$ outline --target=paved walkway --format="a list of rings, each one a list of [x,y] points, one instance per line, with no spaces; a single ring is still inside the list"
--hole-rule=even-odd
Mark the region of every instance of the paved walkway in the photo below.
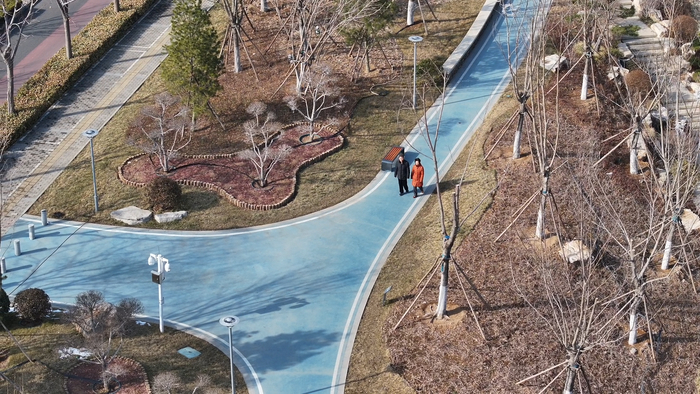
[[[157,286],[150,282],[150,268],[146,263],[149,253],[161,253],[171,260],[172,269],[163,285],[166,324],[182,328],[208,339],[227,352],[227,330],[217,322],[222,315],[235,314],[242,319],[234,331],[235,363],[244,375],[251,393],[305,393],[342,392],[355,333],[372,286],[385,260],[427,197],[398,196],[397,183],[388,173],[381,173],[360,193],[332,208],[294,220],[255,228],[214,232],[169,232],[56,221],[42,227],[34,217],[21,217],[5,236],[1,254],[7,259],[8,277],[4,287],[13,293],[28,287],[42,287],[55,302],[72,303],[76,294],[92,288],[104,292],[109,301],[132,296],[144,301],[146,315],[158,316]],[[470,58],[454,75],[447,92],[441,126],[438,153],[442,174],[450,167],[508,83],[509,74],[503,51],[506,40],[515,48],[515,35],[508,36],[500,17],[488,25],[488,33],[477,43]],[[111,92],[96,99],[84,83],[85,93],[71,95],[41,122],[46,129],[35,130],[28,138],[35,138],[31,146],[45,147],[47,157],[22,165],[38,169],[10,197],[16,216],[23,213],[20,203],[30,204],[33,200],[24,196],[37,196],[61,168],[88,142],[78,136],[85,128],[98,128],[108,120],[106,110],[122,105],[114,96],[129,97],[119,88],[132,85],[120,78],[100,89]],[[160,6],[147,17],[154,20],[123,41],[115,52],[142,49],[136,57],[145,58],[163,56],[157,45],[165,39],[167,7]],[[145,75],[150,63],[125,65],[110,59],[104,63],[126,68],[119,73],[97,67],[98,81],[142,67]],[[414,130],[406,140],[415,149],[406,153],[409,161],[421,151],[427,152],[425,140]],[[37,224],[37,239],[28,241],[27,224]],[[55,145],[61,140],[70,141],[68,149],[58,155]],[[11,244],[17,238],[24,253],[14,257]],[[433,170],[426,165],[427,186],[434,184]],[[438,111],[433,107],[429,112],[430,123],[434,128]],[[90,102],[99,102],[98,110],[91,110]],[[22,147],[12,148],[18,157]],[[43,137],[55,131],[55,137]],[[85,103],[82,109],[72,107]]]

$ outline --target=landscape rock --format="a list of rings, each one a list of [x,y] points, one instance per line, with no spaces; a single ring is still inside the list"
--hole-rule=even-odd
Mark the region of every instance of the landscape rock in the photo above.
[[[167,223],[180,220],[187,216],[187,211],[177,211],[175,212],[166,212],[159,214],[155,214],[154,217],[155,221],[159,223]]]
[[[568,68],[568,59],[564,56],[554,54],[543,57],[545,58],[540,62],[540,66],[549,71],[555,71],[558,69],[564,69]]]
[[[653,23],[650,27],[653,32],[658,36],[656,37],[666,37],[668,34],[668,30],[665,25],[661,23],[664,21],[661,22]]]
[[[622,58],[628,60],[633,58],[634,56],[629,47],[626,43],[622,42],[621,41],[618,45],[618,51],[619,49],[623,56]]]
[[[689,233],[697,229],[700,229],[700,217],[688,209],[684,209],[680,216],[681,222],[686,232]]]
[[[113,219],[120,221],[129,225],[139,225],[147,222],[151,220],[153,216],[152,211],[144,210],[134,206],[130,206],[125,208],[124,208],[111,212],[110,215]]]
[[[619,76],[623,77],[627,75],[629,72],[629,70],[623,67],[613,66],[607,74],[608,80],[612,80],[617,78]]]
[[[583,261],[588,260],[591,256],[591,251],[589,247],[584,244],[582,240],[572,240],[572,241],[565,243],[559,253],[561,257],[565,260],[570,263],[574,263],[578,261]]]

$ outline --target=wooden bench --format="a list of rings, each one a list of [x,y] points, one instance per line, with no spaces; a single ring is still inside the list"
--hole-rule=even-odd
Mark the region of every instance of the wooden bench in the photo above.
[[[398,157],[402,154],[404,154],[405,148],[400,146],[392,147],[382,160],[381,165],[381,171],[391,171],[395,168],[398,161]]]

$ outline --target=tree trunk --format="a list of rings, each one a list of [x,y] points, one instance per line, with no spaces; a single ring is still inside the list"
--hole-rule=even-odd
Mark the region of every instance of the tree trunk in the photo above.
[[[635,298],[633,302],[630,310],[629,321],[629,325],[628,344],[632,345],[636,344],[637,338],[637,323],[638,319],[637,315],[637,311],[641,302],[641,296],[636,294],[634,296]]]
[[[268,10],[267,4],[267,0],[260,0],[260,11],[263,12],[267,12]]]
[[[633,133],[632,138],[630,149],[630,158],[629,156],[630,164],[630,174],[635,175],[639,174],[640,170],[638,161],[637,157],[638,153],[638,149],[637,147],[639,142],[639,138],[640,134],[638,130]]]
[[[459,201],[460,185],[457,184],[453,196],[453,221],[451,231],[449,235],[444,232],[443,249],[441,271],[441,278],[438,302],[436,313],[437,319],[442,319],[446,313],[448,289],[449,277],[449,264],[451,257],[451,250],[455,242],[456,237],[459,230],[459,225],[460,221],[459,216]],[[437,198],[440,198],[439,193]]]
[[[72,50],[71,36],[70,25],[70,19],[68,7],[68,3],[63,3],[62,0],[57,0],[58,5],[62,15],[65,37],[65,47],[67,59],[71,59],[73,57]]]
[[[437,319],[442,319],[446,311],[447,301],[447,296],[449,277],[449,256],[447,257],[443,256],[441,271],[441,278],[439,290],[439,294],[438,303],[437,307],[436,314]]]
[[[114,0],[114,11],[115,13],[119,13],[120,11],[120,0]]]
[[[518,123],[514,137],[512,159],[519,159],[521,156],[521,139],[524,122],[525,117],[526,113],[526,106],[525,104],[527,99],[527,97],[520,98],[520,109]]]
[[[407,17],[406,22],[407,26],[410,26],[414,24],[414,16],[415,4],[414,0],[409,0],[408,2],[407,13]]]
[[[233,43],[234,65],[234,73],[241,73],[241,67],[240,44],[240,37],[237,26],[234,26],[231,33],[233,37],[232,41]]]
[[[71,59],[73,57],[72,48],[71,36],[69,20],[68,18],[64,18],[65,41],[65,43],[66,53],[67,59]]]
[[[364,45],[365,63],[365,69],[367,74],[369,74],[371,72],[371,68],[369,52],[369,46],[366,42]]]
[[[540,203],[537,215],[536,233],[535,235],[537,239],[543,240],[546,236],[545,225],[545,217],[546,201],[548,197],[549,192],[548,187],[549,175],[549,171],[550,170],[546,169],[542,178],[542,183],[541,196]]]
[[[671,253],[673,242],[673,234],[674,226],[673,221],[670,226],[665,245],[664,250],[661,266],[661,270],[668,270],[669,268]]]
[[[14,95],[14,59],[8,53],[4,53],[3,56],[3,60],[6,66],[7,78],[7,94],[8,114],[12,115],[16,114]]]
[[[580,96],[580,100],[585,100],[587,99],[588,87],[588,72],[589,62],[587,57],[586,56],[585,62],[584,71],[583,75],[581,92]]]
[[[576,364],[575,360],[571,360],[569,365],[567,369],[567,373],[566,380],[562,394],[573,394],[574,390],[575,379],[578,368],[577,364]]]

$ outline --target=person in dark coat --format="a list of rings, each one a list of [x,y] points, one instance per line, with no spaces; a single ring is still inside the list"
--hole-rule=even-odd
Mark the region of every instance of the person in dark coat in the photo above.
[[[394,171],[394,176],[398,179],[400,195],[402,195],[409,192],[407,181],[411,176],[411,172],[410,163],[405,159],[402,153],[399,157],[399,161]]]

